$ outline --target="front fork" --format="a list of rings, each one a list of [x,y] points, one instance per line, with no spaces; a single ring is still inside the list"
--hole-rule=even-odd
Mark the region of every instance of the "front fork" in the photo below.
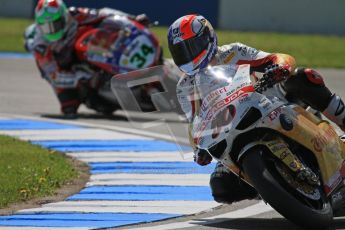
[[[267,147],[273,155],[283,163],[295,176],[300,182],[305,182],[311,186],[320,186],[321,182],[320,177],[314,172],[306,165],[302,162],[299,159],[296,155],[292,153],[287,144],[280,138],[276,138],[276,139],[268,141],[261,140],[253,142],[245,146],[241,151],[238,157],[238,161],[240,161],[247,151],[255,146],[259,145],[263,145]],[[325,190],[325,194],[326,193],[332,205],[333,210],[335,210],[335,216],[345,216],[345,183],[343,179],[342,182],[331,192]],[[245,175],[243,179],[246,179]]]
[[[293,154],[286,143],[280,138],[273,139],[275,140],[266,141],[262,140],[253,142],[245,146],[241,151],[238,157],[239,161],[247,151],[251,148],[257,145],[263,145],[267,147],[273,155],[283,163],[290,170],[295,174],[297,179],[301,181],[305,181],[307,183],[312,186],[321,184],[319,176],[315,173],[307,166],[302,162],[301,162],[297,156]]]

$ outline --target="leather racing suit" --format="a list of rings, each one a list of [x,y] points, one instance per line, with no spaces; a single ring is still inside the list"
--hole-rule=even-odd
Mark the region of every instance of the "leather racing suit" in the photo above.
[[[338,95],[332,94],[328,88],[326,87],[322,78],[316,71],[306,68],[296,68],[295,60],[292,56],[285,54],[264,52],[240,43],[234,43],[219,47],[215,57],[216,65],[232,65],[249,64],[251,73],[255,78],[265,72],[265,68],[274,64],[285,65],[290,66],[291,75],[287,80],[275,85],[263,93],[272,94],[286,100],[296,102],[300,102],[324,113],[324,115],[342,127],[344,124],[345,113],[344,104]],[[210,178],[210,184],[213,197],[217,202],[226,203],[230,203],[241,200],[254,198],[258,195],[255,190],[218,162],[216,167]],[[194,92],[194,76],[185,75],[179,81],[177,85],[177,95],[181,108],[185,114],[190,126],[188,130],[191,130],[191,125],[195,116],[198,112],[202,101]],[[191,131],[189,131],[190,142],[193,147],[195,156],[195,161],[201,165],[205,165],[211,162],[212,159],[206,151],[201,151],[196,148],[191,137]]]
[[[82,103],[79,90],[82,82],[89,91],[87,96],[91,99],[88,106],[97,110],[97,106],[100,107],[101,101],[97,101],[97,95],[96,90],[99,85],[99,81],[95,76],[96,72],[94,68],[90,68],[89,64],[79,59],[74,48],[75,43],[82,34],[98,25],[104,19],[109,16],[116,15],[127,16],[132,19],[141,19],[139,22],[145,24],[147,19],[146,15],[133,16],[120,11],[108,8],[96,9],[69,7],[69,14],[73,19],[64,37],[56,42],[49,42],[43,38],[42,33],[37,29],[33,32],[34,36],[31,41],[26,41],[25,45],[33,54],[36,60],[36,63],[41,74],[42,78],[46,79],[53,88],[56,95],[60,103],[62,113],[66,115],[71,114],[76,114],[78,107]]]

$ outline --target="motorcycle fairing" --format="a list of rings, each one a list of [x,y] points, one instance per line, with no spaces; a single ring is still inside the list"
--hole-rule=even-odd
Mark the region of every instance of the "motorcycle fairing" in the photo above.
[[[206,150],[211,148],[221,141],[226,139],[227,145],[225,152],[230,152],[234,139],[241,133],[246,132],[256,127],[256,122],[241,130],[237,128],[240,123],[246,115],[250,112],[251,108],[259,111],[261,117],[264,117],[284,103],[277,98],[272,96],[266,97],[266,96],[255,92],[252,83],[250,76],[250,65],[231,66],[225,65],[213,67],[207,71],[207,69],[197,75],[195,79],[195,84],[198,97],[202,102],[199,113],[193,118],[192,133],[194,142],[198,147]],[[226,157],[227,154],[224,154],[218,158],[225,164],[230,165],[232,161]]]
[[[307,112],[301,107],[294,105],[280,107],[273,111],[260,122],[257,127],[263,127],[273,129],[290,138],[313,152],[318,162],[325,187],[325,192],[328,194],[333,191],[345,175],[345,170],[344,157],[345,147],[332,126],[326,121],[320,120],[315,116]],[[284,120],[288,119],[291,124],[291,129],[284,128]]]
[[[113,58],[110,47],[112,43],[114,43],[117,37],[112,35],[111,31],[99,28],[92,28],[80,36],[76,42],[75,46],[77,53],[81,60],[85,60],[111,73],[113,72],[112,62]]]
[[[141,68],[146,68],[155,65],[160,56],[160,49],[158,39],[146,28],[140,24],[134,21],[129,19],[125,16],[113,16],[107,18],[96,28],[87,31],[77,40],[76,47],[79,56],[83,56],[90,62],[111,73],[123,73],[135,70]]]

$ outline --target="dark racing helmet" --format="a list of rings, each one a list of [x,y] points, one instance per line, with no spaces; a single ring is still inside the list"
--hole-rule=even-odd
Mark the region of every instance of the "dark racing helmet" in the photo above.
[[[170,27],[168,31],[168,43],[170,52],[175,63],[180,69],[180,70],[189,75],[192,75],[196,73],[201,69],[206,67],[217,52],[217,37],[211,24],[201,15],[194,14],[184,16],[176,20]]]
[[[45,39],[52,42],[59,40],[64,36],[68,29],[70,21],[69,19],[70,17],[68,10],[66,6],[62,0],[39,0],[35,9],[35,22],[38,27],[42,32]]]

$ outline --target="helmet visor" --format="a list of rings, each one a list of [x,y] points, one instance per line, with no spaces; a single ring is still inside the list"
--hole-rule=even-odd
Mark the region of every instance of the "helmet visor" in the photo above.
[[[180,66],[188,63],[191,62],[197,57],[205,50],[207,49],[210,43],[210,35],[207,29],[205,29],[203,33],[200,36],[189,39],[178,43],[173,45],[169,45],[169,48],[173,59],[176,65]]]
[[[48,35],[49,34],[54,34],[61,31],[62,29],[63,31],[66,25],[66,22],[65,17],[61,17],[51,22],[46,21],[42,24],[38,24],[44,34]]]

